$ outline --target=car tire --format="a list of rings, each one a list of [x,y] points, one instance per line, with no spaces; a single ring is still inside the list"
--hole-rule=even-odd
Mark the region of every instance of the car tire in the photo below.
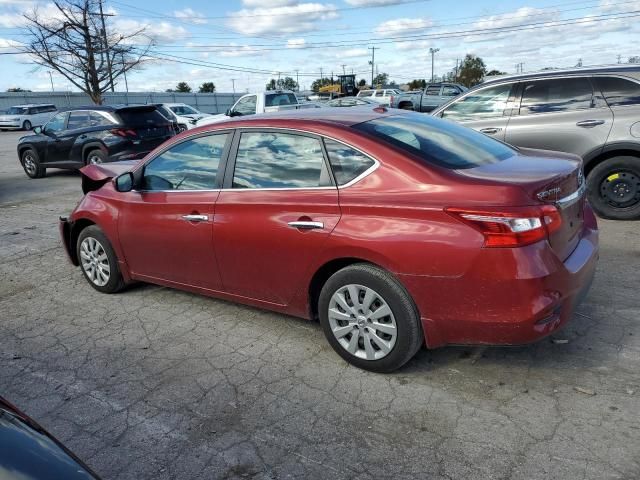
[[[424,343],[420,319],[416,306],[407,291],[391,274],[380,268],[366,263],[359,263],[343,268],[331,276],[324,285],[318,298],[318,309],[321,326],[328,341],[334,350],[349,363],[359,368],[380,373],[392,372],[402,366],[411,359]],[[357,301],[352,300],[352,296],[357,297]]]
[[[76,253],[79,264],[85,278],[92,287],[100,292],[109,294],[118,292],[124,288],[125,284],[123,277],[120,271],[117,257],[110,242],[99,227],[94,224],[83,229],[79,234],[76,246]]]
[[[107,155],[103,151],[99,149],[94,149],[89,151],[86,155],[85,163],[86,165],[99,164],[105,163],[107,159]]]
[[[26,120],[23,124],[23,130],[28,131],[30,131],[32,129],[32,125],[30,121]]]
[[[587,178],[588,199],[595,212],[602,218],[618,220],[629,220],[640,219],[640,158],[631,156],[617,156],[605,160],[596,165],[590,172]]]
[[[20,160],[24,170],[28,177],[35,179],[44,177],[46,174],[46,169],[41,163],[39,157],[37,153],[34,149],[28,148],[22,152]]]

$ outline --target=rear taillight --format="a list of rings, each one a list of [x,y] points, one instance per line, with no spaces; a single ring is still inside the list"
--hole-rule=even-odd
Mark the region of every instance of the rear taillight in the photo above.
[[[559,228],[562,222],[561,217],[555,206],[549,205],[538,207],[516,207],[509,209],[500,209],[474,210],[455,208],[447,208],[445,211],[482,233],[485,239],[484,247],[518,247],[531,244],[548,238],[548,236]]]
[[[110,130],[111,133],[122,137],[136,137],[137,135],[136,131],[135,131],[131,129],[117,128],[118,129],[114,129]]]

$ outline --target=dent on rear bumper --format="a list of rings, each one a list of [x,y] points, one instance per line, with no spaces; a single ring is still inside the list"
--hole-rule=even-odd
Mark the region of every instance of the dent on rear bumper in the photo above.
[[[571,317],[576,306],[588,291],[595,273],[598,255],[598,234],[595,225],[586,226],[581,240],[571,255],[563,262],[554,254],[546,241],[518,249],[484,249],[464,275],[456,278],[439,278],[408,275],[398,275],[413,297],[420,312],[427,346],[431,348],[452,344],[520,345],[533,342],[546,336],[563,326]]]

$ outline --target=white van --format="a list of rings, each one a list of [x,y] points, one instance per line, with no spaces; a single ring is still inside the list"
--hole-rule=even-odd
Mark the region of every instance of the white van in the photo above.
[[[57,108],[52,104],[28,104],[10,107],[4,114],[0,115],[0,130],[9,129],[19,129],[30,130],[35,127],[44,125],[51,117],[57,113]]]

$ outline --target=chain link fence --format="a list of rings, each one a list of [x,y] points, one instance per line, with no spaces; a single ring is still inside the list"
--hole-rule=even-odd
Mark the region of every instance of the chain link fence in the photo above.
[[[203,112],[212,114],[223,113],[237,101],[244,93],[185,93],[163,92],[110,92],[104,94],[104,104],[108,105],[125,104],[172,103],[184,103],[190,105]],[[5,110],[15,105],[37,103],[53,103],[58,109],[93,105],[88,95],[78,92],[1,92],[0,97],[0,110]]]

